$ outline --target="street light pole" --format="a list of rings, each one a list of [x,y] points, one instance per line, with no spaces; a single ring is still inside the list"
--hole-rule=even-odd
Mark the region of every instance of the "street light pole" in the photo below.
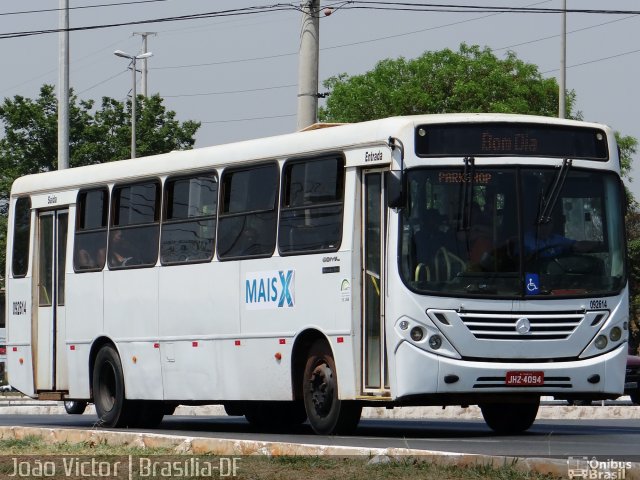
[[[132,73],[132,97],[131,120],[131,157],[132,159],[136,158],[136,61],[142,59],[147,59],[153,55],[150,51],[139,55],[131,55],[117,49],[114,53],[117,56],[129,59],[131,61]]]

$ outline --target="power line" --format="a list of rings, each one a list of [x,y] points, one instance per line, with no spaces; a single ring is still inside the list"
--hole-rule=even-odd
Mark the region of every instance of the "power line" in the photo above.
[[[271,119],[281,118],[294,117],[297,115],[295,114],[286,114],[284,115],[267,116],[259,117],[244,118],[236,119],[219,120],[207,121],[200,121],[200,123],[205,124],[214,124],[225,123],[238,122],[251,121]]]
[[[78,94],[81,94],[93,89],[93,88],[97,87],[126,73],[128,73],[128,69],[120,72],[114,75],[95,84],[89,87],[78,92]]]
[[[499,51],[530,44],[535,43],[542,41],[560,37],[560,33],[552,35],[511,45],[492,49],[494,51]],[[585,27],[569,31],[567,34],[572,34],[610,24],[638,17],[638,15],[633,15],[625,17]]]
[[[133,1],[121,2],[117,3],[93,5],[83,6],[69,7],[68,10],[74,10],[107,7],[129,5],[151,3],[171,1],[172,0],[135,0]],[[64,9],[56,8],[49,9],[45,9],[9,12],[0,12],[0,16],[6,16],[28,14],[40,13],[55,12],[59,12]]]
[[[567,68],[572,68],[586,65],[603,61],[609,60],[620,57],[633,54],[640,52],[640,48],[635,50],[629,51],[592,60],[587,61],[580,63],[567,66]],[[560,69],[553,69],[545,71],[540,73],[543,74],[550,73],[558,71]]]
[[[278,4],[278,5],[255,7],[249,7],[238,9],[234,9],[176,16],[116,23],[108,24],[104,24],[64,29],[48,29],[5,33],[0,35],[0,39],[7,39],[55,33],[65,30],[71,32],[87,31],[94,30],[127,26],[158,23],[169,22],[196,20],[212,18],[249,15],[272,12],[296,10],[296,6],[285,4]]]
[[[187,94],[167,95],[163,95],[163,98],[195,97],[200,96],[209,96],[224,95],[246,93],[264,91],[287,88],[297,87],[297,84],[289,84],[287,85],[283,85],[250,89],[225,91],[213,92],[199,93]]]
[[[353,0],[347,2],[340,8],[349,9],[362,9],[383,10],[406,11],[422,11],[456,13],[471,13],[478,12],[487,13],[491,12],[496,13],[517,13],[540,14],[577,13],[590,14],[605,14],[609,15],[632,14],[640,14],[638,10],[587,9],[574,9],[550,8],[528,7],[507,7],[464,5],[421,3],[370,1]]]
[[[441,12],[470,13],[527,13],[531,14],[550,13],[556,14],[565,11],[560,9],[533,7],[502,7],[442,4],[427,4],[363,1],[352,0],[344,3],[338,8],[351,9],[362,9],[396,11]],[[70,28],[65,30],[71,32],[93,30],[146,24],[236,16],[270,12],[298,10],[301,8],[293,3],[248,7],[243,8],[159,18]],[[640,14],[640,10],[575,9],[567,9],[567,13],[609,14],[618,15]],[[18,38],[28,36],[40,35],[61,32],[61,29],[35,30],[0,34],[0,39]],[[140,2],[165,1],[169,0],[137,0]]]

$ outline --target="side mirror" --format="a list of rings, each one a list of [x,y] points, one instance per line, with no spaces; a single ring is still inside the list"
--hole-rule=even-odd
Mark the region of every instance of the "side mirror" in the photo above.
[[[403,208],[405,203],[404,186],[404,175],[402,170],[391,170],[385,172],[385,186],[387,201],[387,206],[391,208]]]

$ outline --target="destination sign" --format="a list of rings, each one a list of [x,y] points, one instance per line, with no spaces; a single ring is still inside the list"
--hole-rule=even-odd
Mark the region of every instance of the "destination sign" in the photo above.
[[[557,125],[510,123],[463,123],[423,125],[416,128],[415,139],[416,154],[421,157],[482,156],[524,156],[581,159],[603,161],[608,160],[608,148],[606,136],[603,130],[594,128]]]

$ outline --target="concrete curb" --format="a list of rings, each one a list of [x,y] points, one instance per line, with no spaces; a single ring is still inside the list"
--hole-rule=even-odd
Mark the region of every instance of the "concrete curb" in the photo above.
[[[399,448],[376,448],[318,445],[246,440],[208,438],[185,436],[172,436],[159,434],[92,430],[60,429],[28,427],[0,427],[0,439],[5,440],[12,439],[19,440],[29,436],[41,437],[48,444],[68,443],[73,444],[81,443],[136,447],[143,450],[147,448],[163,448],[171,450],[177,454],[188,454],[199,455],[210,454],[224,456],[255,455],[278,456],[284,455],[329,456],[338,456],[342,457],[359,456],[382,462],[398,460],[409,457],[439,465],[465,467],[478,465],[498,467],[509,465],[522,472],[533,472],[563,478],[568,476],[567,461],[563,459],[529,458],[467,454]],[[625,471],[625,480],[640,480],[640,463],[635,463]]]

